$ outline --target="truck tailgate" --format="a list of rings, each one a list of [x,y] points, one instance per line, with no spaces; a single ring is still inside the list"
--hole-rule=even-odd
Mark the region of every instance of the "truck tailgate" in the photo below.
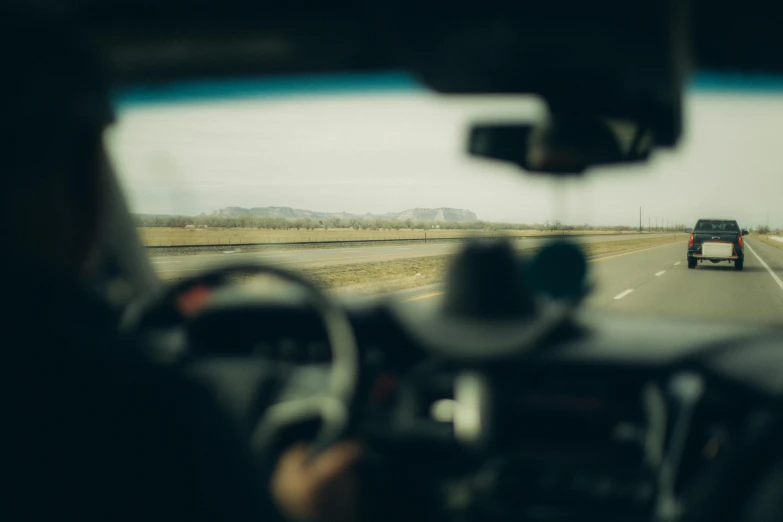
[[[702,257],[707,258],[729,258],[734,257],[734,251],[732,243],[716,242],[704,242],[702,245]]]

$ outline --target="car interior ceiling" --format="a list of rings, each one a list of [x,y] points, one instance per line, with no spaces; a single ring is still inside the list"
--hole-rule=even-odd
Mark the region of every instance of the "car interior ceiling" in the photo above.
[[[428,520],[667,520],[776,520],[782,512],[771,499],[783,486],[779,441],[783,431],[783,353],[779,329],[651,318],[617,319],[581,309],[587,286],[585,257],[566,244],[556,245],[574,264],[562,278],[544,271],[549,263],[535,265],[517,281],[514,257],[497,246],[466,248],[457,256],[448,280],[443,318],[421,317],[387,303],[355,308],[343,307],[298,275],[268,267],[229,266],[195,276],[175,287],[161,286],[148,262],[117,179],[107,188],[110,213],[101,267],[111,274],[126,331],[143,334],[160,356],[222,391],[227,405],[254,434],[248,442],[263,459],[301,436],[327,446],[349,434],[361,436],[371,449],[365,492],[377,518],[416,518],[405,509],[419,509]],[[554,113],[626,118],[654,129],[655,149],[677,147],[682,136],[682,95],[688,79],[698,70],[741,75],[783,75],[783,3],[751,0],[741,5],[722,0],[457,2],[297,2],[295,6],[243,1],[117,0],[39,1],[39,11],[78,28],[109,59],[115,90],[163,88],[171,83],[211,79],[340,72],[411,71],[434,91],[444,94],[541,93]],[[233,276],[243,271],[276,275],[302,288],[304,298],[291,301],[227,302],[186,320],[170,311],[179,294],[200,285],[232,295]],[[283,361],[257,347],[288,336],[329,348],[326,353]],[[370,400],[379,378],[391,374],[398,384],[396,401],[380,405]],[[431,420],[430,407],[439,400],[465,401],[448,426]],[[260,369],[262,360],[273,361],[282,376],[271,387]],[[701,458],[719,431],[723,438],[716,458]],[[385,490],[417,500],[414,504],[390,500]],[[263,404],[257,401],[260,388],[276,396]],[[515,300],[511,287],[531,297],[529,303]],[[498,326],[508,310],[514,324]],[[611,483],[610,493],[596,486]],[[481,305],[493,299],[503,306]]]

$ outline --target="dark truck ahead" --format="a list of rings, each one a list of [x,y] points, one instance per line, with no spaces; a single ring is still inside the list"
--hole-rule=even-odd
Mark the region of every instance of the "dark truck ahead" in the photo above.
[[[725,262],[734,263],[735,270],[743,270],[744,260],[744,245],[743,236],[747,235],[748,231],[740,228],[736,220],[712,219],[699,219],[691,234],[690,234],[687,253],[688,268],[694,269],[698,262],[709,261],[713,263]]]

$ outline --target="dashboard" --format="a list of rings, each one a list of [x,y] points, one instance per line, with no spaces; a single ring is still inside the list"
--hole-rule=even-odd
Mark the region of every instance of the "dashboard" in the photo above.
[[[400,517],[415,506],[399,499],[405,497],[432,520],[476,519],[489,520],[501,513],[504,520],[582,520],[586,510],[602,520],[650,520],[650,512],[662,518],[696,508],[705,513],[703,492],[719,487],[736,489],[736,480],[714,485],[718,471],[736,465],[736,453],[755,437],[760,421],[773,415],[783,388],[783,337],[773,329],[578,312],[571,333],[532,357],[521,357],[452,359],[426,345],[388,303],[348,309],[362,358],[359,423],[355,429],[375,452],[365,476],[386,477],[381,483],[367,479],[364,484],[384,518]],[[290,303],[218,308],[190,322],[188,333],[194,353],[235,360],[242,369],[276,365],[288,368],[285,385],[278,387],[278,401],[297,395],[293,387],[311,394],[328,381],[330,353],[326,333],[315,311]],[[399,487],[395,502],[383,503],[382,493]],[[226,379],[213,373],[215,387]],[[233,373],[234,388],[241,377]]]

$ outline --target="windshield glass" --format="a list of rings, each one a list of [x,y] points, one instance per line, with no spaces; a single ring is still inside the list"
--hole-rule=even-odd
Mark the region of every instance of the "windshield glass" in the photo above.
[[[588,255],[594,286],[588,307],[646,315],[711,318],[745,322],[783,323],[783,204],[783,180],[776,155],[783,122],[783,89],[697,84],[687,95],[685,136],[677,150],[657,152],[647,164],[596,169],[583,178],[560,181],[529,175],[511,165],[468,157],[464,149],[469,124],[480,119],[540,122],[546,111],[536,97],[448,97],[431,94],[403,75],[341,78],[307,78],[227,84],[205,84],[178,89],[117,94],[120,119],[108,136],[109,150],[134,212],[139,235],[160,278],[172,282],[232,258],[269,261],[300,270],[339,296],[397,294],[417,306],[431,305],[439,298],[444,267],[462,238],[508,235],[523,255],[529,255],[551,238],[570,235]],[[689,249],[689,233],[707,226],[710,231],[750,229],[743,250],[724,260],[697,259]],[[741,253],[745,270],[737,270]]]
[[[708,220],[699,220],[695,228],[696,232],[710,232],[714,231],[721,232],[739,232],[739,228],[736,222],[732,221]]]

